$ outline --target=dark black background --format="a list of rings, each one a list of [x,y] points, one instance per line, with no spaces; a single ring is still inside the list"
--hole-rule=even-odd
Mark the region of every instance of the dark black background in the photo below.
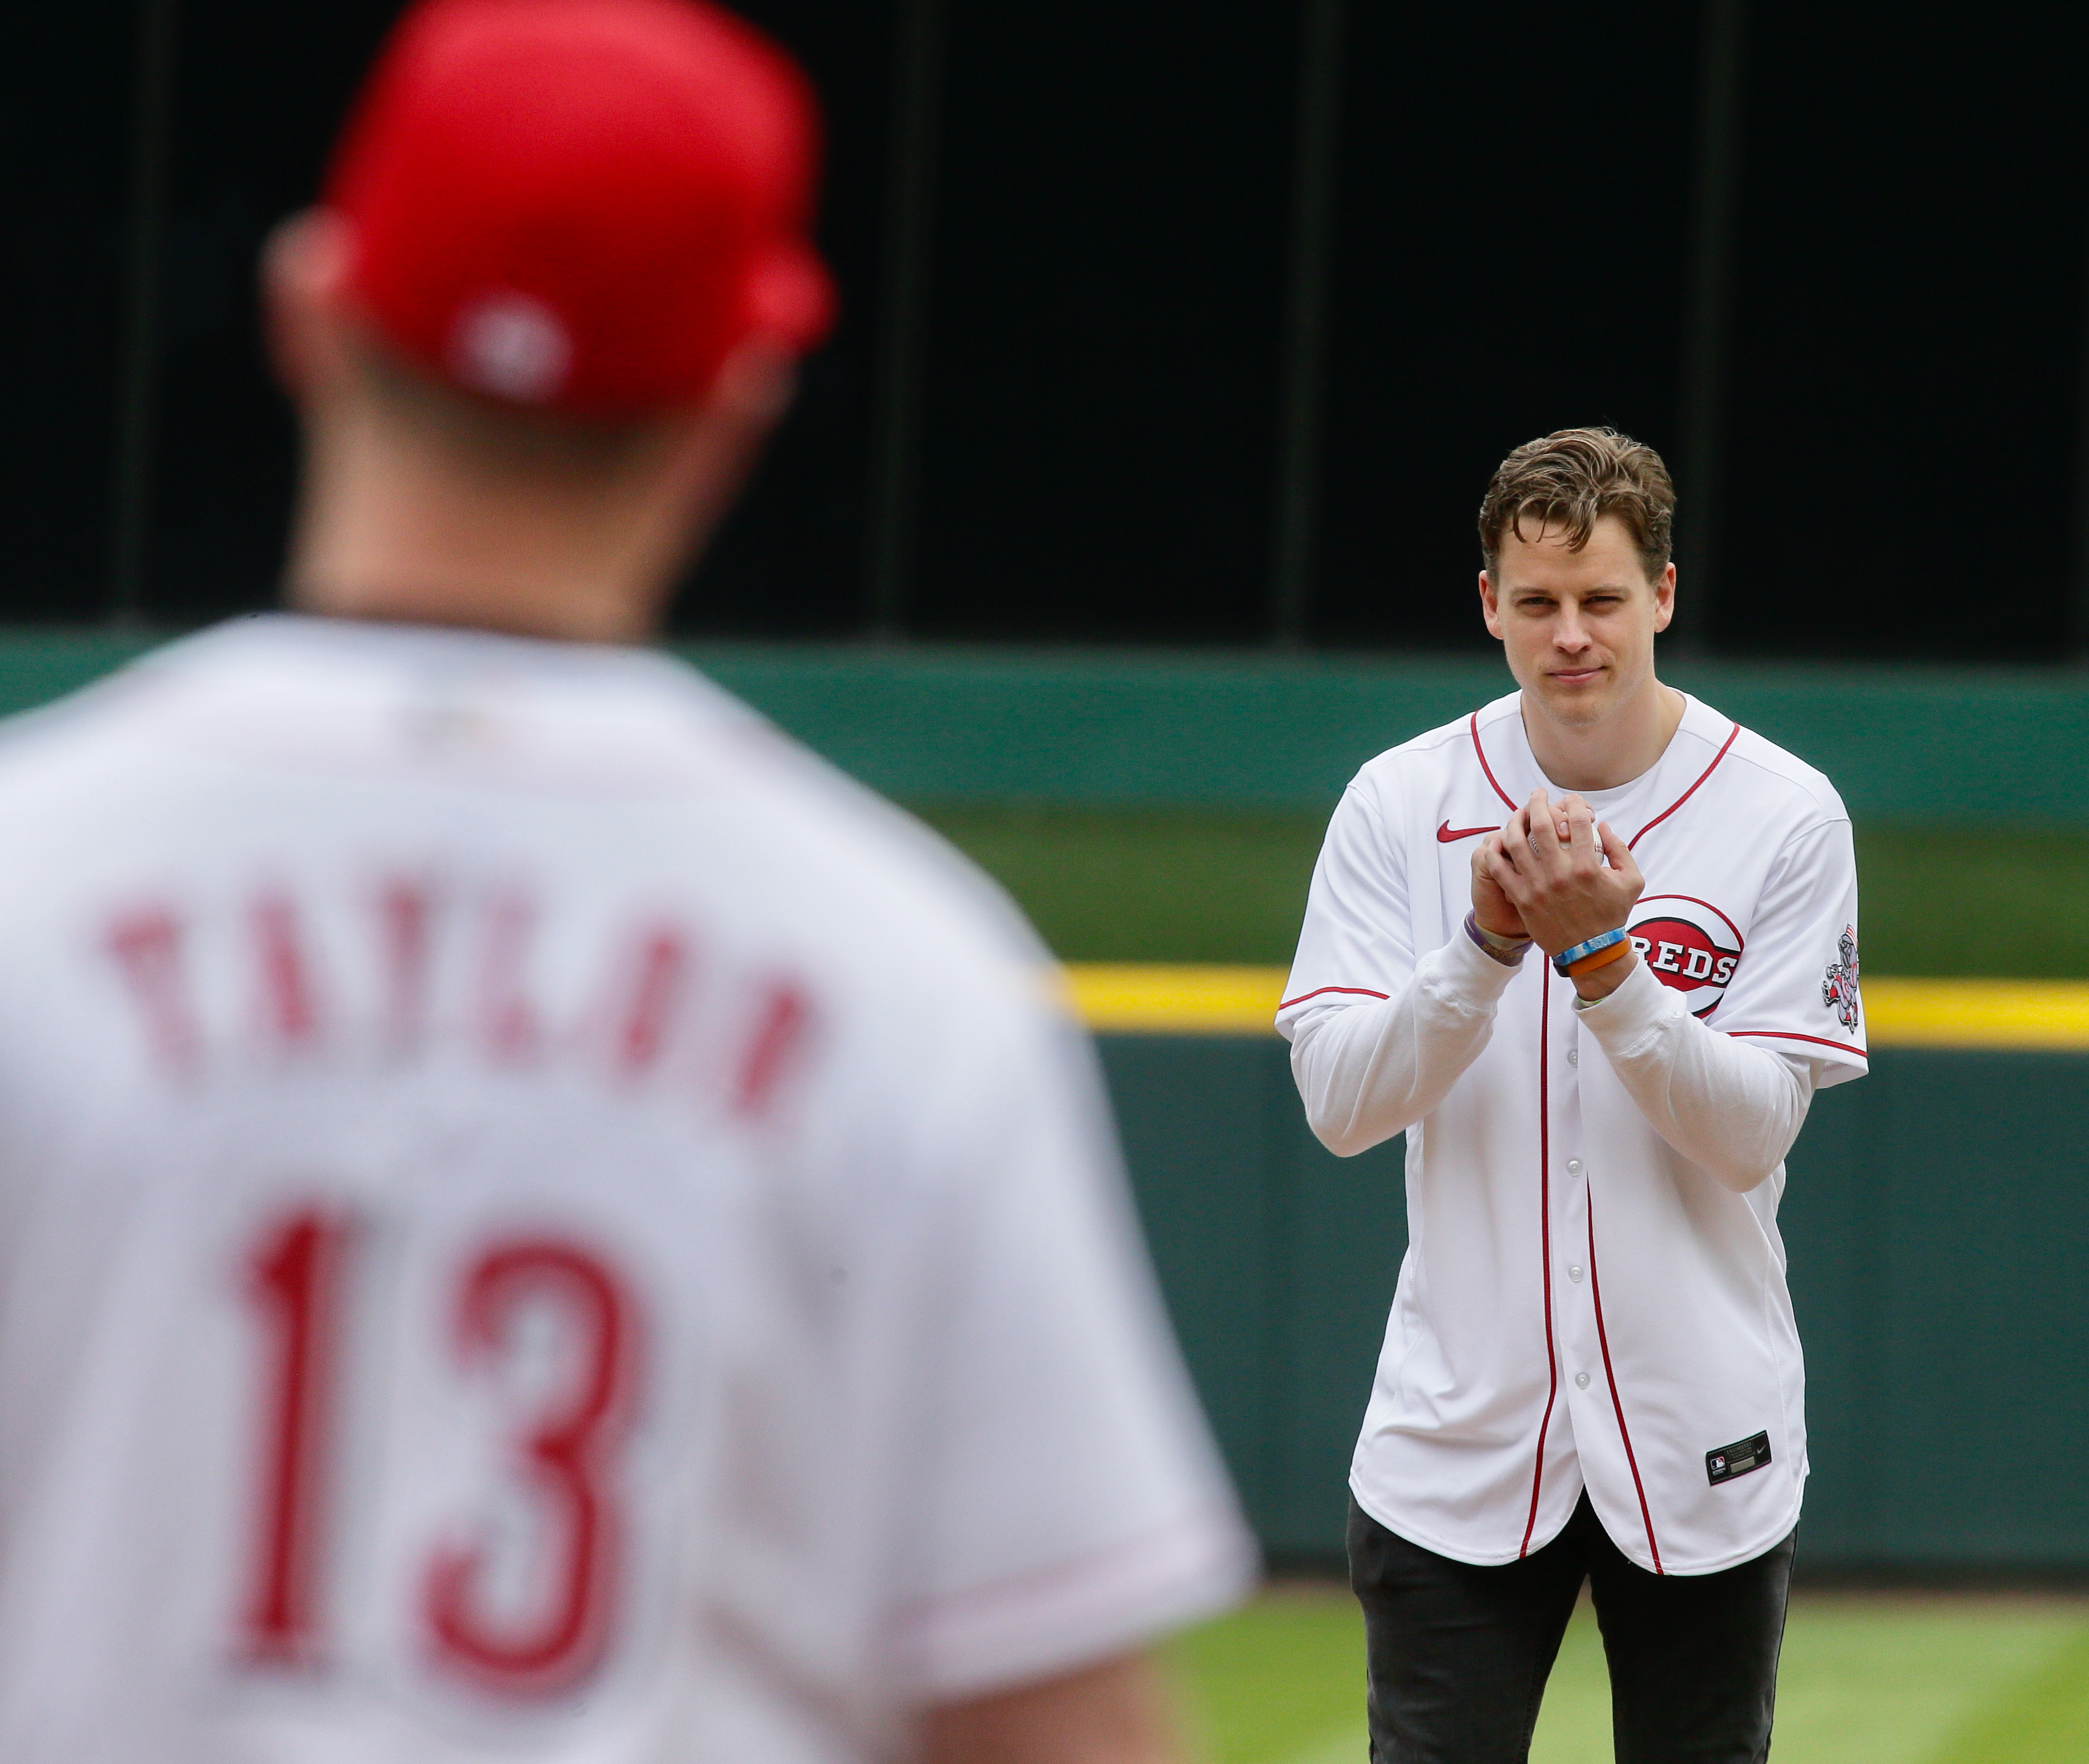
[[[2039,660],[2064,653],[2080,565],[2089,162],[2081,88],[2089,14],[2013,0],[1978,9],[1774,2],[1750,6],[1720,527],[1706,637],[1725,653]],[[1268,640],[1298,54],[1297,0],[947,0],[920,437],[901,623],[920,637],[1258,643]],[[1503,451],[1551,427],[1605,421],[1675,449],[1690,255],[1700,11],[1687,4],[1406,8],[1350,2],[1344,47],[1328,358],[1309,640],[1326,647],[1445,647],[1484,641],[1471,610],[1472,510]],[[266,228],[311,195],[328,139],[394,7],[388,0],[185,0],[180,21],[146,587],[147,616],[174,627],[267,601],[295,468],[292,430],[260,358],[251,268]],[[10,409],[0,430],[0,619],[91,621],[109,611],[114,436],[133,99],[135,2],[78,0],[11,13],[0,66],[0,320]],[[865,630],[897,19],[892,0],[759,0],[747,10],[804,58],[827,101],[830,153],[822,232],[847,305],[761,477],[678,607],[685,631],[834,637]]]

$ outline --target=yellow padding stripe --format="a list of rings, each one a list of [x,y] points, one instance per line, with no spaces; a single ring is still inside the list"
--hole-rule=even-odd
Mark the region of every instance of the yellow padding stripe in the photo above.
[[[1976,979],[1913,979],[1881,978],[1864,979],[1860,987],[1872,1043],[1878,1045],[2089,1050],[2089,982]]]
[[[1089,1027],[1101,1032],[1229,1034],[1271,1033],[1287,972],[1284,968],[1210,965],[1070,964],[1065,969],[1077,1011]]]
[[[2089,1050],[2089,983],[1976,979],[1901,979],[1867,978],[1862,985],[1870,1045]],[[1071,964],[1064,970],[1076,1008],[1088,1027],[1108,1033],[1247,1034],[1269,1034],[1287,974],[1282,968],[1204,965]]]

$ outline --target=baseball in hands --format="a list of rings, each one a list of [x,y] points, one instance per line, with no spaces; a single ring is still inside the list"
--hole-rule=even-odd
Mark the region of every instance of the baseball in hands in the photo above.
[[[1605,823],[1598,823],[1585,799],[1571,791],[1555,803],[1539,789],[1498,830],[1482,839],[1473,858],[1473,905],[1477,923],[1499,933],[1528,933],[1549,956],[1622,925],[1644,887],[1643,879],[1627,843]],[[1604,997],[1626,978],[1637,962],[1633,956],[1576,978],[1576,990],[1585,998]]]

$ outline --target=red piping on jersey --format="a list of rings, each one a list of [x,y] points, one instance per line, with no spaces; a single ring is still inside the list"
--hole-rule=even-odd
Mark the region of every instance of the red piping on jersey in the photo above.
[[[1593,1183],[1587,1195],[1589,1271],[1596,1321],[1606,1380],[1638,1499],[1655,1573],[1664,1574],[1645,1494],[1627,1426],[1609,1353],[1601,1298],[1593,1228]]]
[[[1541,1242],[1543,1291],[1549,1381],[1548,1395],[1538,1440],[1529,1513],[1517,1559],[1527,1556],[1538,1512],[1549,1420],[1557,1398],[1558,1377],[1551,1295],[1549,1231],[1549,970],[1542,976],[1539,1055],[1541,1172]]]
[[[1469,721],[1470,736],[1478,762],[1490,784],[1496,794],[1513,814],[1518,806],[1501,787],[1486,760],[1480,739],[1476,711],[1471,716]]]
[[[1632,849],[1646,833],[1678,810],[1705,781],[1723,759],[1740,732],[1740,725],[1736,721],[1726,740],[1712,761],[1698,777],[1674,803],[1641,828],[1628,844],[1628,850]]]
[[[1868,1055],[1864,1048],[1830,1038],[1787,1031],[1763,1030],[1727,1030],[1729,1036],[1769,1037],[1796,1039],[1855,1054],[1868,1060]]]
[[[1365,995],[1382,1000],[1388,998],[1388,995],[1367,988],[1337,986],[1326,986],[1281,1002],[1279,1007],[1280,1011],[1326,993],[1339,993]]]

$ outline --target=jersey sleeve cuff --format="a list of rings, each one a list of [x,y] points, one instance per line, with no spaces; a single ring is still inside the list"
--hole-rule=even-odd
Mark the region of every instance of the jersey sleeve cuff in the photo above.
[[[897,1638],[902,1677],[920,1706],[954,1701],[1055,1676],[1135,1649],[1177,1629],[1232,1608],[1251,1590],[1259,1567],[1255,1547],[1230,1505],[1211,1505],[1137,1539],[989,1586],[950,1594],[903,1615]]]

